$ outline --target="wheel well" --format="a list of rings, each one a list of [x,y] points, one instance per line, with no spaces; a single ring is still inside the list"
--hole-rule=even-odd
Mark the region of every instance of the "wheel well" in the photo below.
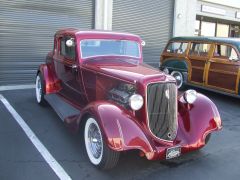
[[[40,72],[40,69],[39,71],[38,69],[36,74],[37,76]]]
[[[86,121],[91,115],[90,113],[85,113],[81,118],[81,119],[78,126],[79,128],[78,129],[80,133],[83,132]]]

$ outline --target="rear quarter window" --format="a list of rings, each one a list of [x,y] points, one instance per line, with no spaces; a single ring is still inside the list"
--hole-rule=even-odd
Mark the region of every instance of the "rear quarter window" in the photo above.
[[[186,42],[170,42],[167,47],[166,50],[167,53],[172,53],[181,54],[185,54],[187,49],[188,43]]]

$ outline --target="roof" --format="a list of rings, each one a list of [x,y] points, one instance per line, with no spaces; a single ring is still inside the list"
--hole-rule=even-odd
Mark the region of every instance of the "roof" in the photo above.
[[[126,36],[130,36],[138,38],[140,38],[139,36],[134,34],[122,32],[117,32],[106,30],[82,30],[75,28],[63,28],[65,29],[61,29],[56,32],[56,34],[68,33],[77,35],[92,34],[101,34],[116,35]]]
[[[194,36],[190,37],[189,35],[189,37],[185,36],[186,37],[182,36],[184,37],[175,37],[170,40],[171,41],[198,41],[215,42],[221,42],[235,45],[239,50],[240,48],[240,38],[233,38],[217,37],[212,37],[198,36]]]

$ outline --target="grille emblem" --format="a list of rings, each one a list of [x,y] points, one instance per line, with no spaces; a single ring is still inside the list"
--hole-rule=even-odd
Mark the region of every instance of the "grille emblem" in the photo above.
[[[169,98],[169,90],[168,88],[165,92],[165,95],[168,100]]]
[[[172,139],[172,136],[170,132],[167,134],[167,135],[169,139]]]

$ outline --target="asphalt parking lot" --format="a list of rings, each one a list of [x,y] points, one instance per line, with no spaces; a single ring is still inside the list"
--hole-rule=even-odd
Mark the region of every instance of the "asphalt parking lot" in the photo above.
[[[10,103],[52,155],[72,179],[97,179],[99,180],[114,179],[186,179],[204,180],[212,179],[239,179],[240,175],[240,100],[214,93],[201,90],[199,91],[210,97],[216,104],[219,109],[222,119],[224,127],[222,131],[213,134],[211,139],[208,145],[199,151],[191,153],[169,161],[149,161],[142,157],[139,157],[138,153],[134,151],[121,154],[120,160],[116,168],[108,171],[102,171],[98,170],[91,165],[85,153],[83,143],[80,139],[79,135],[72,134],[66,128],[55,112],[49,107],[40,107],[35,101],[34,89],[27,90],[18,90],[4,91],[0,92]],[[30,180],[37,179],[52,180],[58,178],[31,142],[0,100],[0,179],[3,180]]]

